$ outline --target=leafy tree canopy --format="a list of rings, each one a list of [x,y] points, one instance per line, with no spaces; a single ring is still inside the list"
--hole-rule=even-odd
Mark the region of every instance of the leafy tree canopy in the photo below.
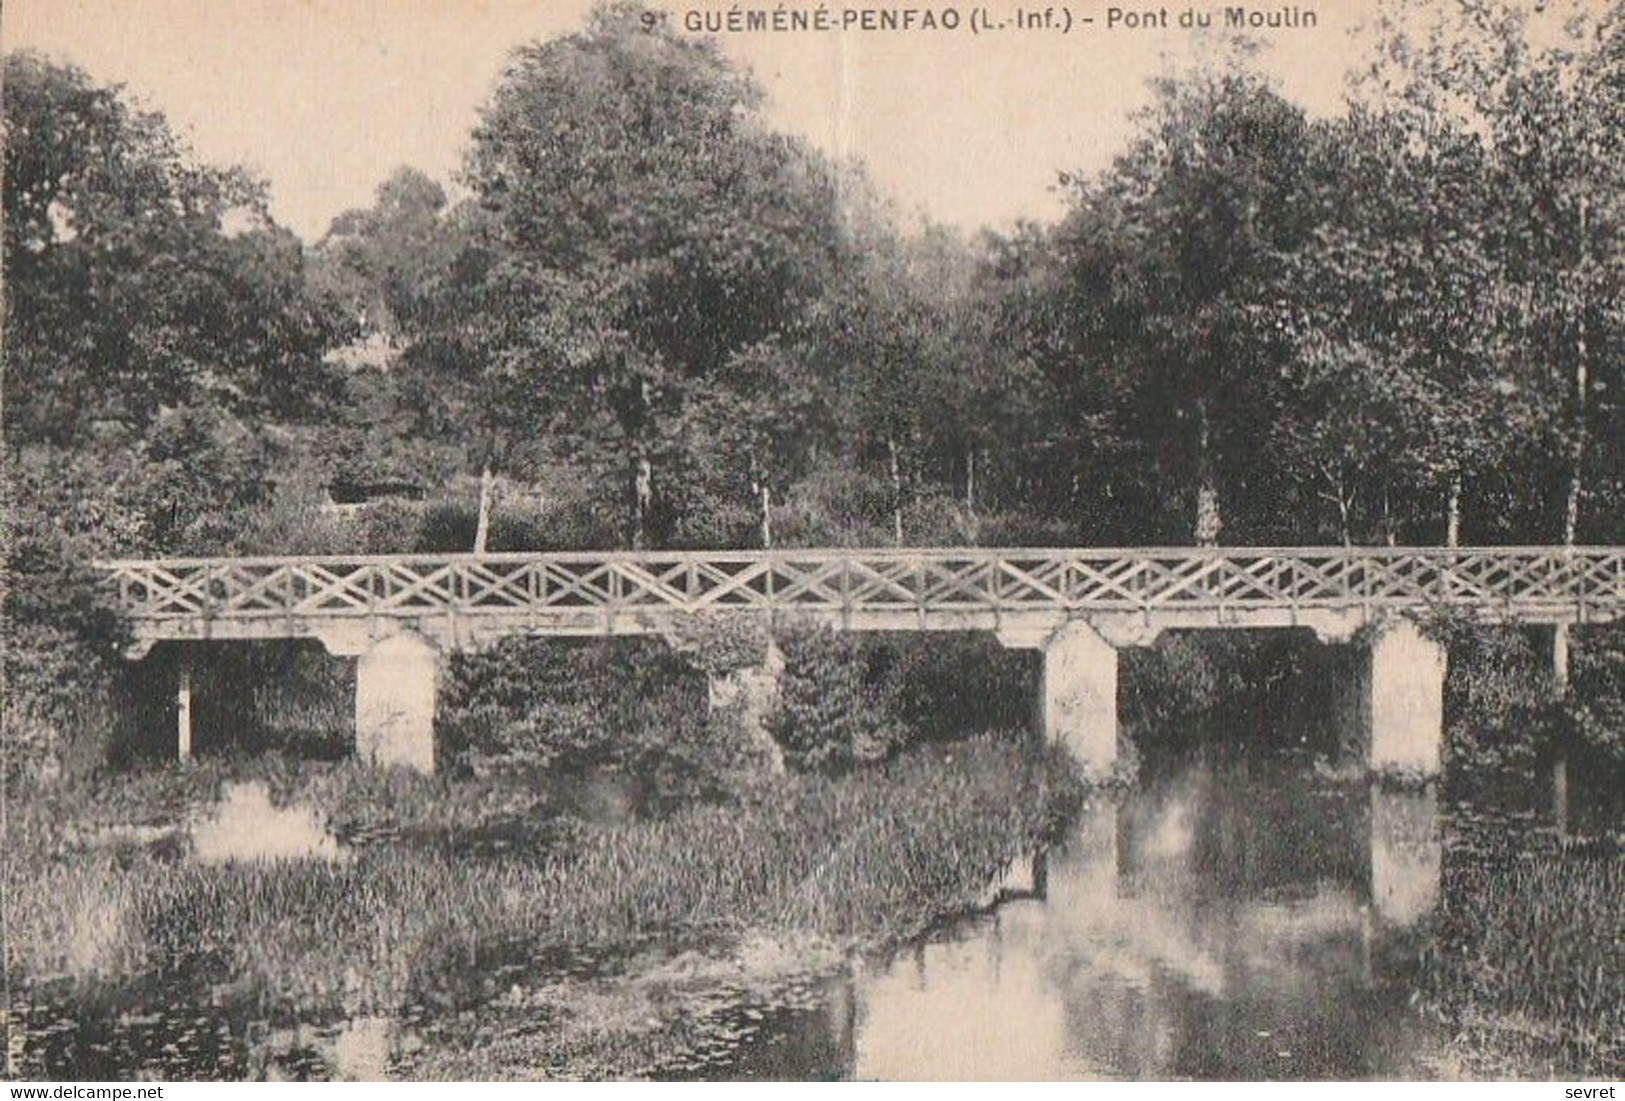
[[[22,52],[5,57],[5,234],[8,439],[72,445],[103,431],[143,433],[166,408],[213,406],[231,414],[266,420],[297,418],[318,409],[327,379],[321,357],[333,333],[333,321],[304,294],[300,242],[268,218],[263,187],[240,171],[200,166],[159,115],[135,108],[117,88],[97,86],[83,73]]]

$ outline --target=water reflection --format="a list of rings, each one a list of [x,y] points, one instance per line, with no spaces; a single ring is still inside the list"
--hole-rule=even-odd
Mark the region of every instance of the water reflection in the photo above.
[[[1066,842],[1048,854],[1044,900],[1016,901],[895,958],[856,970],[851,980],[858,1011],[849,1072],[860,1078],[1373,1078],[1417,1075],[1426,1029],[1408,1005],[1420,942],[1416,932],[1438,899],[1439,847],[1432,794],[1367,791],[1256,763],[1227,766],[1197,764],[1084,814]]]
[[[1396,793],[1373,788],[1370,794],[1370,858],[1371,892],[1374,908],[1384,922],[1396,927],[1410,927],[1431,914],[1438,906],[1442,855],[1437,799],[1432,788],[1419,792]]]
[[[226,785],[218,805],[192,827],[193,854],[202,863],[311,857],[332,860],[346,859],[350,855],[330,833],[319,815],[304,807],[275,807],[264,784],[259,782],[233,782]]]
[[[414,1032],[383,1016],[361,1016],[331,1023],[276,1026],[246,1008],[229,1009],[200,997],[183,984],[141,991],[138,1004],[127,995],[80,997],[64,1004],[60,991],[18,990],[13,1012],[17,1035],[28,1037],[15,1062],[21,1078],[78,1077],[85,1080],[124,1080],[154,1077],[165,1080],[376,1081],[389,1079],[401,1054],[415,1050],[419,1042]]]

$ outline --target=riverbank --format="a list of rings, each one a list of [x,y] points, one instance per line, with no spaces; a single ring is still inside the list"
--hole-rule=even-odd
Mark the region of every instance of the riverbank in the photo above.
[[[704,989],[703,975],[737,973],[760,983],[836,961],[856,948],[906,939],[949,914],[974,906],[1008,862],[1037,845],[1079,797],[1076,782],[1062,764],[1011,741],[982,739],[914,750],[883,766],[837,778],[800,776],[765,782],[729,804],[694,804],[658,818],[599,825],[569,808],[554,788],[500,788],[490,781],[367,773],[358,765],[240,763],[144,773],[14,801],[3,870],[13,991],[47,1018],[135,1003],[157,989],[225,1019],[279,1027],[316,1027],[356,1019],[434,1019],[438,1025],[542,983],[583,981],[579,968],[550,969],[547,960],[589,960],[597,994],[573,1004],[525,1061],[530,1073],[561,1077],[635,1076],[664,1060],[650,1036],[682,1028],[682,998],[670,999],[668,1020],[644,989],[676,966]],[[245,786],[264,791],[272,812],[299,814],[317,830],[311,853],[253,862],[201,860],[195,839],[222,800]],[[95,1064],[90,1054],[25,1044],[23,1072],[48,1076]],[[417,1073],[468,1071],[448,1048],[425,1055]],[[122,1074],[176,1074],[159,1058]],[[252,1059],[247,1029],[225,1047]],[[484,1068],[504,1076],[522,1067]],[[207,1077],[211,1067],[180,1067]]]
[[[1445,1076],[1484,1079],[1549,1079],[1616,1076],[1625,1064],[1625,979],[1609,961],[1617,960],[1621,930],[1617,902],[1625,893],[1625,864],[1615,839],[1605,837],[1565,841],[1533,828],[1531,822],[1486,821],[1480,808],[1461,803],[1448,810],[1439,909],[1423,974],[1424,1009],[1450,1032],[1450,1067],[1440,1069]]]
[[[1445,770],[1441,783],[1445,837],[1440,890],[1442,901],[1424,974],[1423,1005],[1452,1035],[1450,1077],[1543,1079],[1617,1076],[1625,1064],[1625,975],[1617,965],[1621,935],[1618,901],[1625,893],[1624,820],[1620,817],[1625,780],[1625,634],[1616,624],[1577,629],[1569,684],[1555,685],[1546,659],[1526,633],[1461,624],[1452,627]],[[1556,809],[1555,762],[1564,761],[1563,807]]]

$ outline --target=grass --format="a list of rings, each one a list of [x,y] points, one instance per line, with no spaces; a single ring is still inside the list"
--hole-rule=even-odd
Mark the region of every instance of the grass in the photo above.
[[[837,779],[798,776],[760,787],[735,806],[689,806],[665,818],[582,832],[538,857],[472,856],[420,840],[514,814],[513,797],[480,802],[490,785],[378,774],[348,764],[282,772],[270,778],[279,798],[383,824],[393,840],[355,848],[353,859],[206,865],[168,855],[161,844],[89,844],[95,829],[140,824],[159,827],[209,798],[233,773],[220,767],[128,777],[100,790],[45,797],[13,810],[13,834],[0,867],[10,927],[9,962],[15,980],[138,990],[156,979],[189,981],[216,1002],[253,1005],[274,1018],[398,1011],[411,1005],[468,1006],[490,997],[501,963],[562,952],[621,949],[658,937],[670,944],[773,934],[869,944],[906,937],[952,911],[968,907],[1003,866],[1052,825],[1055,805],[1070,789],[1066,777],[1013,744],[987,740],[916,751],[882,768]],[[72,839],[52,831],[63,821],[82,822]]]
[[[1519,1068],[1513,1076],[1528,1077],[1534,1069],[1547,1078],[1617,1072],[1625,1066],[1625,965],[1621,955],[1625,932],[1618,901],[1625,896],[1625,867],[1616,852],[1532,846],[1508,859],[1469,860],[1446,871],[1447,912],[1443,913],[1437,952],[1427,972],[1428,1005],[1456,1031],[1456,1047],[1470,1067],[1493,1078],[1504,1076],[1507,1068]]]

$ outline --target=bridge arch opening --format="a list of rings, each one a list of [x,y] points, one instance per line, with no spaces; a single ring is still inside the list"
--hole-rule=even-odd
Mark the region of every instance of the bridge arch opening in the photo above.
[[[1353,645],[1326,644],[1307,627],[1234,631],[1199,629],[1164,631],[1152,645],[1122,650],[1122,723],[1146,767],[1157,768],[1194,754],[1287,754],[1343,766],[1363,762],[1363,747],[1345,713],[1358,656]]]
[[[299,758],[334,761],[348,755],[354,742],[351,714],[355,677],[353,663],[333,659],[320,644],[306,638],[259,641],[160,642],[127,669],[120,687],[121,719],[109,758],[115,765],[141,759],[173,759],[275,751]]]

